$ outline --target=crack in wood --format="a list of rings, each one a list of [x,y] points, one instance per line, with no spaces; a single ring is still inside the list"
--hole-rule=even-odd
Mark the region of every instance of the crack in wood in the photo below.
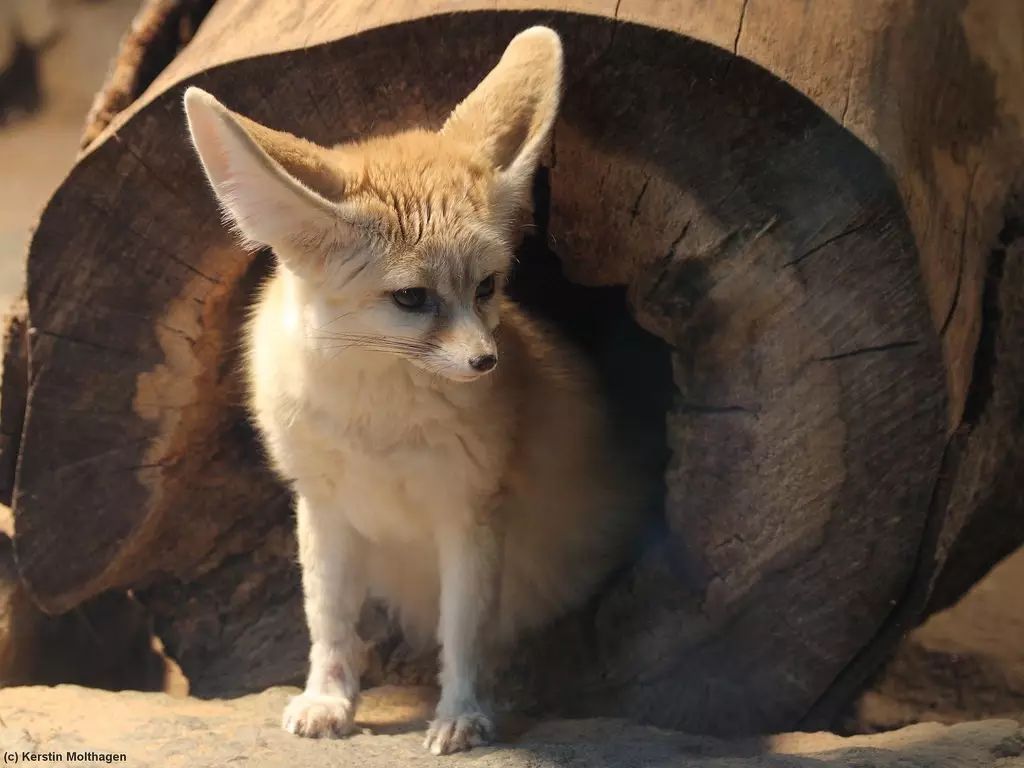
[[[740,15],[733,43],[732,49],[733,55],[738,55],[738,48],[743,28],[749,0],[744,0],[743,4],[741,8]]]
[[[839,122],[845,129],[846,125],[847,116],[851,101],[851,96],[853,85],[853,71],[851,67],[847,83],[843,106],[841,112]]]
[[[614,45],[618,29],[620,24],[619,19],[619,14],[622,0],[617,0],[612,19],[612,28],[609,43],[605,53],[609,53]]]
[[[684,239],[690,228],[691,221],[687,220],[683,225],[678,235],[671,243],[667,252],[657,262],[660,268],[657,277],[645,293],[645,301],[651,301],[655,297],[668,276],[669,272],[669,266],[677,254],[676,250],[681,241]]]
[[[134,451],[137,447],[149,443],[150,437],[144,437],[118,444],[110,448],[82,458],[62,464],[51,469],[50,472],[55,479],[63,472],[89,465],[113,455],[131,450]]]
[[[173,460],[169,459],[150,463],[145,463],[131,466],[124,468],[128,471],[132,471],[148,469],[161,469],[169,466],[173,464]]]
[[[138,240],[148,245],[169,259],[196,275],[218,285],[224,284],[220,279],[205,273],[144,233],[126,223],[122,223],[121,228]],[[104,215],[108,215],[110,211],[107,207],[89,198],[82,198],[85,204]]]
[[[818,362],[829,362],[859,356],[865,354],[877,353],[913,347],[917,346],[920,342],[916,340],[906,340],[883,344],[864,347],[849,351],[813,358]]]
[[[966,241],[970,217],[971,201],[976,178],[980,164],[975,166],[971,173],[965,199],[963,220],[958,259],[957,272],[951,302],[940,328],[940,336],[944,337],[958,308],[960,295],[962,288],[965,260]]]
[[[677,402],[674,409],[678,413],[701,415],[740,414],[757,417],[759,410],[758,408],[751,408],[739,405],[718,405],[683,402]]]
[[[650,176],[645,175],[645,179],[641,188],[630,210],[630,220],[631,224],[635,221],[640,211],[640,204],[647,190],[651,180]]]
[[[962,417],[962,424],[972,430],[988,410],[995,388],[994,378],[998,369],[1000,322],[1003,316],[1003,284],[1008,250],[1020,239],[1024,237],[1024,220],[1010,217],[1006,219],[998,238],[998,246],[992,250],[987,266],[981,305],[981,327]]]
[[[130,359],[135,359],[135,354],[128,351],[106,346],[96,342],[35,327],[29,329],[29,335],[41,335],[106,352]]]
[[[813,246],[803,253],[782,265],[782,269],[790,268],[799,264],[814,254],[844,238],[862,231],[873,223],[876,219],[872,218],[865,221],[855,224],[840,232]]]
[[[140,152],[115,131],[111,138],[123,147],[132,158],[145,170],[147,174],[175,200],[187,209],[197,213],[208,214],[208,210],[198,209],[196,201],[183,194],[175,186],[171,184],[146,161]]]

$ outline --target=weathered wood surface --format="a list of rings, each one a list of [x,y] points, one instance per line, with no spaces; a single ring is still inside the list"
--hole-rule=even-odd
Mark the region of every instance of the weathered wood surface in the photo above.
[[[4,330],[0,348],[0,505],[10,506],[13,494],[16,468],[28,392],[28,329],[27,302],[19,300],[3,314],[0,324]]]
[[[775,729],[830,718],[904,627],[918,619],[950,555],[981,568],[995,556],[986,533],[1022,507],[1005,483],[1020,466],[1019,412],[1020,286],[1006,280],[1016,267],[1009,189],[1021,180],[1024,67],[1019,66],[1024,9],[1008,0],[854,0],[817,4],[758,1],[577,3],[527,14],[477,9],[474,3],[354,3],[219,0],[191,44],[99,137],[51,201],[32,244],[28,275],[32,380],[15,502],[18,566],[36,601],[59,613],[108,588],[134,587],[155,615],[159,632],[199,693],[225,693],[298,678],[305,652],[286,492],[265,471],[239,400],[236,333],[247,298],[267,265],[232,245],[186,143],[179,103],[183,85],[195,82],[254,119],[327,143],[439,120],[491,65],[515,31],[538,21],[558,28],[567,43],[567,97],[536,206],[541,237],[527,243],[527,263],[550,243],[572,281],[589,286],[624,286],[636,321],[670,345],[675,399],[667,415],[666,528],[586,612],[533,642],[508,685],[524,698],[568,711],[633,715],[658,723],[719,732]]]
[[[190,39],[215,0],[144,0],[129,29],[122,38],[114,62],[93,102],[83,128],[81,143],[83,150],[108,127],[111,121],[143,93]],[[27,303],[20,298],[2,317],[3,338],[0,344],[3,360],[0,370],[0,504],[11,505],[28,386]]]

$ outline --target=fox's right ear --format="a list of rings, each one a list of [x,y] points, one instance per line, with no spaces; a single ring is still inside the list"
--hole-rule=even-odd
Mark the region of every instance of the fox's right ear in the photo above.
[[[290,134],[272,130],[230,111],[208,93],[194,86],[185,91],[184,104],[192,140],[205,172],[225,214],[248,246],[271,245],[290,268],[305,271],[312,265],[302,260],[322,263],[328,252],[351,248],[363,223],[359,211],[344,202],[345,180],[329,166],[320,147]]]
[[[563,54],[560,38],[551,28],[536,26],[519,33],[509,44],[500,61],[469,96],[456,107],[441,130],[445,134],[475,146],[497,172],[499,191],[508,207],[521,207],[529,197],[532,179],[556,119],[561,93]]]

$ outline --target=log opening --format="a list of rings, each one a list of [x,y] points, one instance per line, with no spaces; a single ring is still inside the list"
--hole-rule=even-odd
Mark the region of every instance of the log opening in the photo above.
[[[630,447],[642,465],[653,467],[652,475],[662,475],[668,460],[666,425],[673,402],[674,388],[670,346],[662,339],[637,325],[625,285],[597,286],[575,283],[566,277],[557,240],[550,232],[550,169],[542,166],[534,183],[533,226],[518,247],[508,294],[533,314],[553,326],[588,357],[598,373],[610,407],[617,440]],[[653,491],[655,515],[663,518],[664,490]]]

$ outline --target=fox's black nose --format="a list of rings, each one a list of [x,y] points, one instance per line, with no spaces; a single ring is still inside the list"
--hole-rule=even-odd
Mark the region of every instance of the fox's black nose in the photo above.
[[[492,354],[487,354],[474,357],[469,360],[470,366],[475,370],[481,372],[487,372],[494,368],[497,362],[496,356]]]

